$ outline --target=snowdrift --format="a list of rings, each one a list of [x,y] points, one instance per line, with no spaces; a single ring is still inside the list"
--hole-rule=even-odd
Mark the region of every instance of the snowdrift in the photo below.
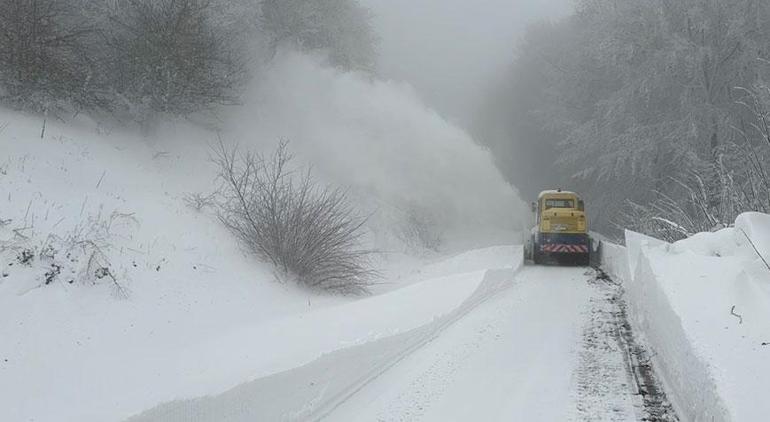
[[[668,395],[683,420],[704,421],[735,421],[762,420],[770,411],[770,403],[764,397],[766,379],[770,376],[769,344],[770,328],[770,270],[764,265],[770,253],[770,216],[756,213],[740,215],[734,227],[714,233],[702,233],[685,240],[670,244],[632,232],[626,232],[626,247],[604,243],[602,252],[605,269],[616,277],[625,281],[630,316],[637,332],[641,333],[653,352],[653,363],[664,381]]]
[[[330,412],[344,400],[413,351],[427,343],[448,326],[468,313],[475,307],[511,284],[522,260],[514,258],[522,253],[519,248],[506,261],[497,263],[497,269],[467,273],[423,282],[384,296],[329,310],[329,315],[314,314],[313,321],[306,322],[307,337],[304,330],[290,329],[293,348],[289,355],[302,351],[309,357],[308,350],[329,350],[322,357],[300,366],[241,384],[221,394],[167,403],[129,419],[130,422],[170,421],[196,421],[317,420]],[[349,345],[349,335],[362,330],[369,331]],[[351,324],[349,315],[356,315],[355,324]],[[233,353],[223,352],[221,358],[228,358]],[[228,350],[226,341],[220,350]],[[430,320],[415,315],[431,316]],[[219,367],[226,361],[219,358]],[[302,361],[294,358],[295,364]]]

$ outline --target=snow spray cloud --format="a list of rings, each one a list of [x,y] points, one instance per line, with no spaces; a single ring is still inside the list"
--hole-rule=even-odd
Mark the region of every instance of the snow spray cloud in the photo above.
[[[477,144],[463,131],[448,123],[422,103],[407,85],[376,80],[365,74],[343,72],[323,65],[323,59],[291,52],[280,52],[255,83],[243,112],[230,123],[238,139],[259,143],[256,147],[265,150],[275,145],[279,139],[288,139],[292,151],[302,160],[312,164],[315,174],[330,183],[348,188],[357,198],[369,198],[360,204],[376,213],[397,216],[417,211],[448,232],[459,233],[488,232],[495,229],[520,229],[526,210],[517,193],[499,174],[489,153]]]

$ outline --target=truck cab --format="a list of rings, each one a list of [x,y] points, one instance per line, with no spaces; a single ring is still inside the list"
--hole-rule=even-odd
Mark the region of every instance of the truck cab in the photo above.
[[[530,259],[536,264],[552,261],[585,265],[589,264],[591,247],[584,201],[574,192],[558,190],[549,190],[541,192],[536,203],[532,203],[532,210],[535,214],[536,224],[532,231],[527,250]]]

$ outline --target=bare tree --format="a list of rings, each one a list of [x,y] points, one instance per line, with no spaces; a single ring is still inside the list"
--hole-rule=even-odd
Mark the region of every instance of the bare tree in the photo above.
[[[309,170],[299,174],[290,168],[292,157],[285,141],[269,156],[252,153],[240,153],[234,148],[229,150],[221,141],[214,151],[214,159],[220,170],[220,177],[223,183],[218,202],[220,220],[242,243],[250,252],[272,264],[283,275],[294,278],[299,284],[315,289],[346,294],[364,294],[378,273],[369,266],[372,251],[359,249],[365,219],[356,216],[344,191],[320,185],[314,181]]]
[[[325,51],[334,65],[350,70],[374,71],[376,52],[376,37],[372,28],[370,12],[356,0],[261,0],[262,25],[268,36],[273,49],[284,44],[288,44],[303,51]]]
[[[14,106],[33,111],[47,112],[70,106],[88,108],[98,105],[91,61],[86,52],[82,41],[95,30],[79,14],[76,0],[2,0],[0,4],[0,93],[6,102]]]
[[[236,48],[229,41],[225,32],[219,30],[215,23],[210,2],[206,0],[122,0],[117,2],[109,22],[113,27],[107,39],[111,52],[110,56],[112,79],[111,84],[119,95],[127,101],[139,118],[147,118],[158,112],[176,115],[183,115],[203,110],[213,105],[236,103],[236,90],[244,82],[246,74],[245,64]]]
[[[431,211],[416,204],[412,203],[407,206],[406,211],[403,212],[403,220],[400,234],[403,241],[408,245],[426,249],[438,252],[443,243],[442,232],[440,227]]]

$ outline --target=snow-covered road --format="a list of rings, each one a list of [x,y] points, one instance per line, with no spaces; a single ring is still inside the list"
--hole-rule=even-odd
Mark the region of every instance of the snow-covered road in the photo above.
[[[476,420],[493,421],[639,420],[645,414],[641,401],[636,395],[626,353],[618,339],[608,287],[593,271],[581,268],[529,267],[519,272],[514,287],[493,298],[450,327],[437,338],[370,383],[332,412],[326,419],[330,421],[422,421]]]

